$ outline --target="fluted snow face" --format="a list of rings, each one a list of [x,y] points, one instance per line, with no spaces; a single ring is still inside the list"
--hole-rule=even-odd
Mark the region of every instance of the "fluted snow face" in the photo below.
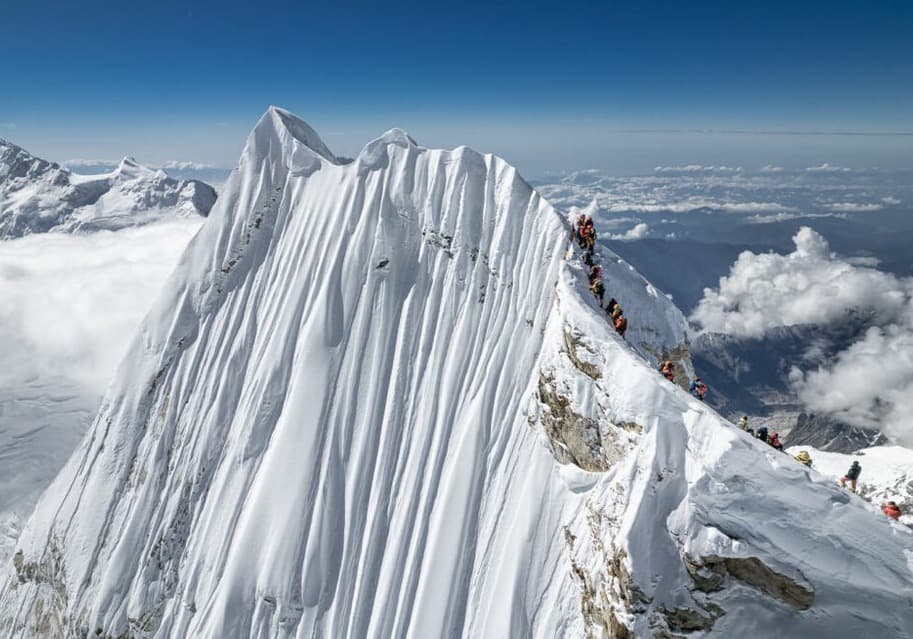
[[[465,149],[451,152],[421,150],[401,135],[373,142],[353,164],[343,166],[282,111],[272,110],[258,126],[213,218],[190,248],[166,298],[146,323],[102,409],[92,433],[41,506],[24,544],[39,544],[49,529],[66,559],[67,625],[114,633],[148,623],[163,636],[253,636],[318,628],[331,636],[441,635],[464,622],[480,537],[500,516],[501,500],[490,503],[486,467],[516,455],[517,441],[532,437],[519,405],[529,399],[531,378],[566,244],[560,217],[503,162]],[[49,503],[64,498],[60,513]]]
[[[676,353],[688,370],[685,322],[669,301],[614,255],[604,254],[608,293],[617,297],[632,319],[627,343],[616,336],[586,289],[585,277],[569,244],[567,223],[502,160],[463,148],[452,151],[425,150],[397,129],[374,141],[350,164],[338,160],[306,125],[281,109],[270,109],[249,137],[240,164],[128,353],[87,438],[42,501],[21,539],[14,575],[0,594],[0,630],[17,637],[73,635],[183,637],[576,637],[611,627],[654,628],[659,610],[690,606],[707,612],[690,592],[679,552],[758,552],[765,560],[778,549],[700,544],[715,519],[708,511],[709,483],[696,481],[721,463],[726,446],[739,448],[741,469],[749,450],[704,406],[655,373],[654,353]],[[875,571],[902,551],[896,543],[871,561]],[[769,486],[773,464],[751,476]],[[585,473],[568,460],[608,472]],[[853,531],[869,515],[857,508]],[[731,609],[726,619],[737,624],[746,619]],[[799,526],[800,542],[817,531]],[[839,538],[827,552],[846,552]],[[689,435],[702,445],[689,451]]]

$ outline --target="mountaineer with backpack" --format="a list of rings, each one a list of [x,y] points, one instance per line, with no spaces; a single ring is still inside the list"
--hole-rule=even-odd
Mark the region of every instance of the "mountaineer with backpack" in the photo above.
[[[594,263],[589,270],[588,275],[590,290],[599,301],[602,306],[605,289],[602,280],[602,269],[600,265]]]
[[[596,234],[594,223],[591,217],[587,216],[583,229],[584,229],[585,247],[588,251],[592,252],[595,248]]]
[[[616,308],[619,308],[619,304],[615,298],[611,298],[605,308],[607,315],[611,318],[612,314]]]
[[[784,452],[784,447],[780,440],[777,432],[773,432],[768,439],[768,444],[772,447],[779,451]]]
[[[590,281],[590,290],[593,294],[599,301],[600,305],[602,304],[605,291],[601,278],[597,278]]]
[[[857,481],[861,473],[861,467],[858,461],[853,461],[851,467],[844,476],[840,478],[840,485],[845,488],[847,483],[849,483],[851,491],[855,493],[857,489]]]
[[[702,381],[700,377],[696,377],[691,382],[689,386],[689,391],[691,395],[703,401],[707,391],[707,386]]]
[[[617,333],[623,338],[627,329],[627,320],[623,313],[619,313],[618,317],[614,318],[614,327]]]

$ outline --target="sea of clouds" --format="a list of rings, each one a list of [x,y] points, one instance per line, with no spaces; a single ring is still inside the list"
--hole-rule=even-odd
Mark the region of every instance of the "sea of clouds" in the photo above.
[[[38,234],[0,243],[0,332],[4,337],[4,348],[0,350],[0,384],[15,386],[30,380],[64,378],[97,397],[103,393],[137,328],[190,239],[202,224],[202,219],[174,220],[113,232],[98,232],[90,234]]]
[[[585,208],[600,215],[600,225],[610,224],[614,218],[628,218],[628,227],[614,230],[610,239],[626,241],[649,238],[665,238],[670,236],[669,225],[679,223],[683,214],[715,214],[728,215],[744,224],[768,224],[803,218],[845,218],[849,215],[882,211],[908,203],[913,192],[906,177],[872,169],[856,169],[823,163],[815,166],[791,169],[770,165],[751,170],[738,166],[692,164],[680,166],[657,166],[651,175],[629,176],[609,176],[598,170],[585,170],[535,181],[536,188],[553,204],[561,209]],[[659,225],[657,215],[665,217]]]

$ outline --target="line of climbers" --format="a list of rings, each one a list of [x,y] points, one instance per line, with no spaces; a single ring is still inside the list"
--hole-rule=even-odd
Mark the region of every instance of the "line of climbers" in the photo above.
[[[766,426],[761,426],[755,435],[754,429],[748,427],[748,416],[742,416],[737,424],[744,431],[755,437],[764,441],[776,449],[785,452],[784,448],[776,432],[768,435],[768,430]],[[843,489],[848,487],[853,493],[857,493],[857,483],[862,471],[861,465],[858,460],[854,460],[846,473],[839,480],[840,485]],[[895,501],[888,501],[881,509],[890,519],[899,520],[902,513],[899,507]],[[809,468],[813,468],[813,461],[808,451],[802,449],[793,459]]]
[[[704,401],[708,388],[698,375],[689,383],[689,393],[700,401]],[[675,364],[670,360],[664,360],[660,365],[659,369],[662,375],[670,382],[675,382]]]
[[[785,448],[780,440],[777,432],[769,433],[767,426],[762,426],[756,431],[748,426],[748,416],[743,416],[739,421],[739,427],[744,431],[748,433],[752,436],[763,441],[781,452],[785,452]],[[796,457],[797,461],[811,467],[811,460],[807,453],[803,452],[808,459],[807,463],[804,459]]]
[[[628,323],[623,310],[615,298],[611,298],[607,305],[603,307],[605,288],[603,281],[601,265],[596,262],[595,250],[596,234],[595,228],[591,215],[580,214],[577,219],[576,231],[574,237],[580,247],[584,250],[583,259],[584,264],[589,267],[588,273],[589,285],[590,290],[597,299],[601,308],[605,309],[610,322],[620,336],[624,337]]]
[[[605,291],[602,276],[602,267],[595,260],[595,244],[597,236],[592,218],[588,215],[580,214],[577,220],[576,232],[574,238],[584,252],[583,261],[588,267],[589,288],[602,308]],[[767,426],[762,426],[756,431],[748,426],[748,416],[743,416],[739,421],[739,426],[742,430],[782,452],[786,452],[777,432],[769,433]],[[620,304],[612,297],[604,308],[618,334],[623,337],[627,328],[627,321]],[[857,489],[857,481],[861,473],[861,466],[858,461],[853,461],[851,467],[844,476],[840,478],[840,485],[845,488],[849,484],[850,490],[855,493]],[[703,402],[708,388],[697,375],[689,384],[689,393]],[[664,360],[660,365],[659,370],[666,379],[674,383],[675,379],[675,364],[670,360]],[[893,520],[899,520],[902,513],[895,501],[888,501],[882,508],[883,512]],[[814,467],[809,452],[802,450],[793,459],[810,468]]]

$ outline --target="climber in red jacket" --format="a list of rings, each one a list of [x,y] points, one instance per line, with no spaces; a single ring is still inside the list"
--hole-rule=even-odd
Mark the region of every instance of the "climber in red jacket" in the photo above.
[[[626,317],[621,313],[614,321],[614,327],[617,333],[623,337],[626,331],[627,327],[627,321]]]
[[[896,502],[892,501],[888,501],[882,508],[883,512],[889,517],[894,520],[899,520],[902,513]]]

